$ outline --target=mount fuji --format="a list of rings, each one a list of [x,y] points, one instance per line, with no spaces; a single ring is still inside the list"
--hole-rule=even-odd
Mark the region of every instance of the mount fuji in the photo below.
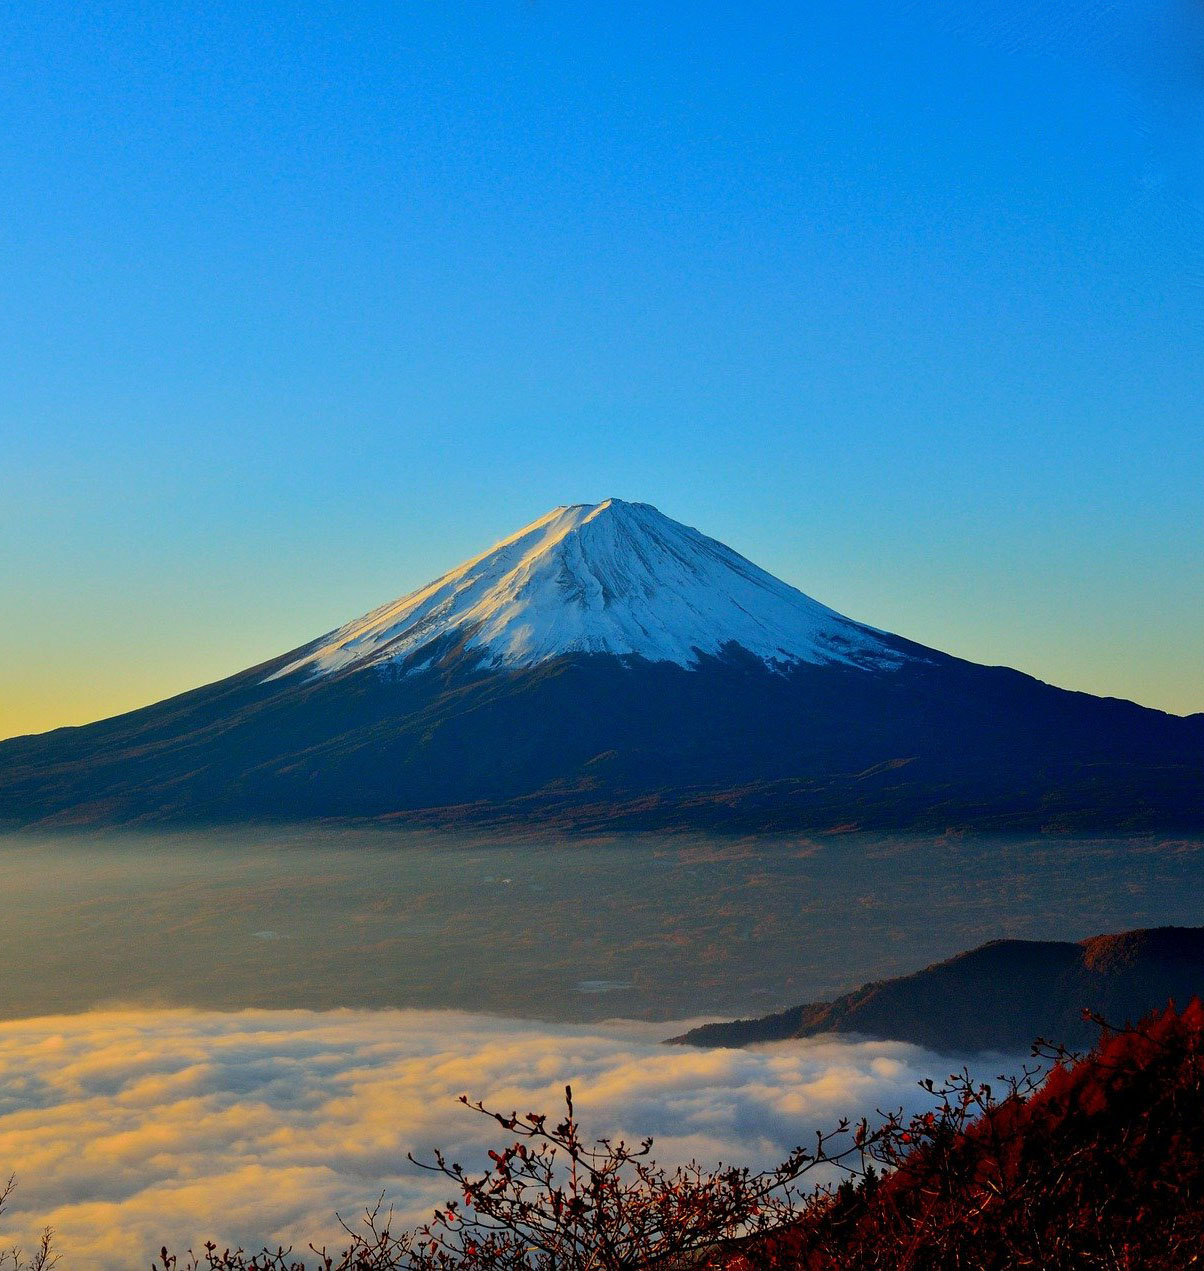
[[[433,582],[270,662],[156,705],[95,724],[0,742],[0,826],[340,818],[415,825],[466,825],[563,830],[690,828],[739,832],[814,829],[1180,829],[1204,827],[1204,716],[1181,717],[1049,686],[1013,670],[977,666],[844,617],[776,578],[721,543],[642,504],[614,500],[558,508]]]
[[[848,620],[765,572],[723,544],[666,517],[649,505],[609,499],[599,504],[560,507],[432,583],[337,630],[272,675],[275,680],[304,669],[320,675],[363,666],[413,667],[414,655],[424,655],[419,667],[431,666],[437,645],[452,641],[486,668],[529,667],[566,655],[597,654],[693,667],[733,646],[779,669],[797,663],[893,666],[901,660],[879,633]]]

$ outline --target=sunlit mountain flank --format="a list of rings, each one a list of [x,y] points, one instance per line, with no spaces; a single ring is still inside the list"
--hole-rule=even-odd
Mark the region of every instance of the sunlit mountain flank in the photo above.
[[[434,660],[428,653],[440,642],[455,642],[487,667],[531,666],[570,654],[604,654],[693,667],[733,646],[775,667],[796,663],[893,666],[902,659],[878,633],[843,617],[765,572],[721,543],[667,517],[649,505],[610,499],[596,505],[582,504],[558,508],[420,590],[339,629],[315,648],[273,675],[277,679],[305,666],[326,674],[349,667],[378,666],[412,667],[416,655],[424,655],[423,668]]]

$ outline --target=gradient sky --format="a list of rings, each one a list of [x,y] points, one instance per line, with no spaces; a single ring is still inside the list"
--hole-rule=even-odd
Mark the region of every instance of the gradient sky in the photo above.
[[[953,653],[1180,712],[1204,710],[1204,6],[1188,0],[1026,0],[969,16],[962,0],[857,0],[838,6],[715,4],[587,5],[531,0],[409,5],[341,3],[13,5],[0,34],[0,736],[90,720],[220,677],[286,649],[425,581],[559,503],[636,498],[718,537],[835,609]]]

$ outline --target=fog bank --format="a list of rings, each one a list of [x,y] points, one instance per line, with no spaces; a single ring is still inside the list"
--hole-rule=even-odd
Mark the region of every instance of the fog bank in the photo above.
[[[497,1126],[456,1103],[463,1092],[504,1109],[557,1111],[566,1080],[573,1083],[584,1128],[594,1135],[656,1136],[656,1160],[770,1164],[843,1116],[924,1102],[915,1082],[950,1071],[951,1061],[902,1043],[823,1040],[787,1043],[756,1051],[708,1051],[661,1046],[665,1025],[556,1026],[448,1011],[250,1011],[238,1013],[135,1010],[28,1019],[0,1024],[0,1169],[20,1176],[12,1208],[0,1221],[2,1244],[30,1244],[43,1223],[55,1227],[65,1270],[122,1271],[146,1265],[163,1242],[179,1250],[211,1238],[220,1243],[338,1242],[336,1211],[352,1218],[383,1191],[407,1224],[425,1217],[449,1188],[405,1163],[408,1149],[424,1159],[439,1145],[469,1166],[506,1136]]]

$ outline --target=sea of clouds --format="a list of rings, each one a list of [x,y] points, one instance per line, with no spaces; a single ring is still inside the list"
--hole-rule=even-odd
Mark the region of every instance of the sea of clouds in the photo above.
[[[739,1051],[660,1046],[681,1024],[553,1025],[448,1011],[257,1011],[130,1010],[0,1022],[0,1172],[16,1171],[19,1186],[0,1222],[0,1247],[31,1244],[44,1224],[54,1227],[65,1270],[120,1271],[148,1267],[162,1243],[181,1251],[211,1238],[223,1245],[338,1243],[337,1212],[352,1221],[383,1191],[407,1226],[425,1217],[452,1189],[406,1163],[407,1150],[426,1160],[437,1145],[470,1166],[507,1138],[504,1130],[457,1103],[462,1092],[503,1110],[558,1112],[565,1082],[572,1082],[583,1127],[592,1134],[656,1139],[653,1155],[662,1165],[690,1160],[769,1165],[841,1118],[888,1108],[928,1106],[917,1081],[942,1077],[961,1064],[902,1043],[820,1039]]]

